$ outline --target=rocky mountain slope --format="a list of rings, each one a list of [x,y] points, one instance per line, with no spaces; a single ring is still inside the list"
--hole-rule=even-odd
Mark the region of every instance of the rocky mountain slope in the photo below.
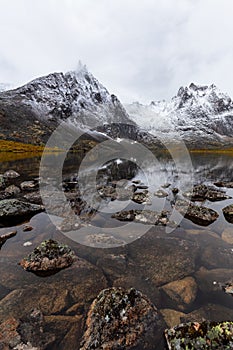
[[[109,93],[105,87],[89,72],[85,66],[80,65],[77,71],[65,73],[52,73],[47,76],[38,78],[27,84],[16,89],[0,92],[0,139],[12,140],[35,144],[45,144],[51,134],[62,121],[88,131],[90,136],[99,139],[104,138],[103,133],[113,138],[124,137],[146,143],[153,143],[161,147],[161,141],[166,139],[173,143],[183,139],[189,148],[220,148],[233,146],[233,103],[230,97],[219,90],[215,85],[205,86],[199,86],[192,83],[189,87],[181,87],[176,95],[170,102],[160,101],[152,101],[150,105],[146,106],[139,103],[133,103],[124,107],[115,95]],[[98,130],[94,134],[88,130]]]
[[[19,88],[8,91],[4,91],[0,93],[0,138],[17,140],[35,144],[45,143],[52,132],[61,121],[65,121],[68,123],[80,128],[97,129],[102,130],[111,135],[111,130],[106,130],[105,124],[118,123],[122,123],[131,124],[135,135],[139,131],[134,122],[131,121],[123,106],[115,95],[111,95],[103,85],[87,70],[85,66],[80,66],[76,72],[60,73],[54,73],[47,76],[36,79],[29,83]]]
[[[181,87],[176,95],[170,102],[160,101],[152,101],[150,105],[143,105],[137,102],[125,107],[130,116],[139,126],[143,126],[146,130],[162,139],[165,138],[170,140],[176,142],[180,139],[184,140],[188,146],[192,148],[221,147],[233,146],[233,103],[231,99],[228,95],[221,92],[215,85],[205,86],[199,86],[192,83],[189,87]]]

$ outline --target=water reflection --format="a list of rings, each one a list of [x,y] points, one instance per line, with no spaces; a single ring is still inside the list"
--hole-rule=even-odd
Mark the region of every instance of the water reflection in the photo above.
[[[69,236],[61,233],[45,213],[34,216],[29,223],[34,229],[29,232],[23,232],[23,225],[8,229],[0,228],[0,235],[16,228],[18,234],[6,242],[2,247],[0,253],[0,320],[10,316],[19,317],[33,307],[40,307],[46,316],[46,330],[55,332],[57,339],[50,349],[58,350],[79,348],[80,340],[84,330],[83,326],[89,306],[100,290],[109,286],[135,287],[147,295],[164,315],[174,315],[175,311],[182,312],[186,320],[207,318],[216,319],[233,318],[233,299],[215,286],[214,281],[224,282],[233,275],[233,245],[225,240],[226,234],[232,231],[232,224],[226,222],[222,213],[222,208],[232,203],[232,198],[219,202],[206,201],[201,204],[217,211],[220,215],[218,220],[205,229],[184,219],[178,228],[169,234],[163,228],[154,226],[139,239],[136,225],[132,231],[126,226],[101,213],[96,213],[91,222],[92,226],[87,226],[79,244],[72,240],[72,231]],[[44,279],[26,272],[17,263],[44,240],[49,238],[69,244],[81,260],[80,264]],[[146,172],[137,171],[133,179],[140,180],[149,187],[149,191],[153,193],[166,183],[170,183],[172,187],[180,188],[182,180],[188,188],[191,169],[184,165],[182,175],[178,177],[177,170],[173,161],[167,155],[159,158],[158,165],[148,164]],[[232,181],[232,156],[217,154],[192,154],[194,183],[212,183],[219,180]],[[191,303],[181,307],[161,288],[171,282],[181,281],[187,277],[192,277],[197,285],[197,290]],[[12,168],[22,175],[18,181],[29,180],[38,176],[40,157],[30,159],[18,160],[1,164],[1,173]],[[79,169],[80,159],[76,154],[69,154],[65,162],[63,177],[75,176]],[[130,237],[134,243],[108,249],[99,248],[99,236],[107,233],[111,240],[126,241],[126,237]],[[153,197],[152,209],[165,204],[169,206],[172,194],[168,199]],[[233,197],[233,189],[226,189],[227,194]],[[86,245],[90,245],[90,239],[98,249]],[[57,227],[62,219],[57,215]],[[24,242],[31,242],[32,246],[24,246]],[[48,165],[51,159],[55,155],[48,155]],[[53,173],[57,169],[51,169],[51,178]],[[58,165],[60,155],[56,155]],[[138,224],[139,232],[142,226]]]

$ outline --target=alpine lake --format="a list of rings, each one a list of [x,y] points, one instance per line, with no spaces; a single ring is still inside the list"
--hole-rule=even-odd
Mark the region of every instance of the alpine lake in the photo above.
[[[183,322],[208,320],[215,321],[233,321],[233,298],[221,287],[233,277],[233,226],[223,215],[222,209],[233,203],[233,188],[220,188],[213,185],[220,182],[227,183],[233,181],[233,155],[219,152],[192,152],[188,161],[180,155],[179,170],[176,162],[166,153],[160,153],[154,164],[150,162],[142,169],[133,165],[133,159],[129,162],[122,157],[106,163],[98,172],[91,163],[85,166],[86,175],[82,177],[80,186],[79,168],[84,155],[77,152],[71,152],[65,157],[60,153],[48,153],[44,158],[44,165],[49,178],[39,179],[41,168],[41,155],[16,153],[1,153],[0,174],[12,169],[21,175],[16,178],[8,180],[8,185],[20,186],[23,182],[36,180],[41,185],[26,192],[38,198],[42,189],[45,211],[35,215],[29,220],[17,223],[9,222],[0,226],[0,236],[17,230],[15,235],[1,245],[0,256],[0,323],[9,318],[20,319],[36,308],[43,312],[43,338],[53,339],[44,348],[54,350],[70,350],[79,349],[81,340],[85,331],[87,314],[92,302],[102,290],[111,287],[134,288],[148,297],[158,310],[164,328],[158,330],[158,344],[149,344],[149,349],[161,350],[166,348],[164,330]],[[68,245],[79,259],[73,265],[50,276],[40,276],[24,270],[18,263],[48,238]],[[226,199],[213,201],[207,198],[192,201],[194,205],[213,209],[219,216],[212,222],[202,224],[174,212],[174,205],[179,198],[187,199],[183,195],[197,185],[205,185],[224,192]],[[155,224],[140,216],[143,211],[160,213],[164,211]],[[97,173],[95,192],[93,197],[92,172]],[[61,193],[65,194],[66,202],[59,202]],[[56,166],[62,164],[62,179]],[[131,218],[130,213],[140,217],[136,222]],[[114,214],[122,211],[126,213],[120,217]],[[5,189],[0,191],[3,199],[5,194]],[[131,200],[134,195],[135,201]]]

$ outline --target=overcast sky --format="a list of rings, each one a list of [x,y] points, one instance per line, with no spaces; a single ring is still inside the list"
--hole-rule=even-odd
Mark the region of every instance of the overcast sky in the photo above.
[[[54,0],[0,0],[0,83],[11,83],[15,85],[21,85],[34,78],[51,72],[75,70],[79,60],[87,65],[89,69],[108,89],[111,93],[115,93],[124,103],[138,100],[148,103],[152,100],[169,99],[175,94],[181,85],[186,85],[193,81],[200,84],[214,83],[233,98],[233,0],[227,0]]]

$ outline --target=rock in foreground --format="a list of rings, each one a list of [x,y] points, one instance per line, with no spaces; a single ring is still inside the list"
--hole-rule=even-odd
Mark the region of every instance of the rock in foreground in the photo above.
[[[25,202],[20,200],[14,199],[6,199],[0,201],[0,225],[4,225],[2,226],[8,225],[10,226],[23,221],[23,220],[31,218],[34,215],[44,210],[43,206]]]
[[[209,208],[202,206],[198,206],[187,202],[183,200],[177,200],[175,206],[176,210],[177,210],[186,218],[190,220],[194,223],[203,226],[207,226],[214,222],[218,217],[219,216],[217,212]]]
[[[233,347],[233,322],[203,322],[201,323],[195,322],[185,324],[181,324],[175,327],[165,331],[165,335],[167,340],[169,350],[180,350],[184,349],[201,350],[210,350],[217,349],[215,350],[232,349]]]
[[[40,310],[33,309],[30,314],[23,318],[19,320],[12,317],[6,320],[0,324],[0,349],[6,350],[10,349],[27,350],[43,350],[55,340],[55,336],[44,331],[44,318]]]
[[[74,261],[75,257],[74,253],[67,245],[61,244],[51,239],[43,242],[31,253],[25,258],[21,260],[19,264],[26,270],[34,273],[41,276],[46,276],[54,274],[60,270],[71,266]]]
[[[228,222],[233,223],[233,205],[230,205],[222,209],[225,218]]]
[[[13,232],[9,232],[5,234],[0,236],[0,249],[4,243],[9,239],[13,237],[17,234],[17,231],[11,231]]]
[[[168,219],[169,212],[164,210],[162,212],[158,212],[149,210],[128,210],[124,211],[118,212],[112,215],[112,218],[114,218],[120,221],[133,221],[137,223],[139,223],[151,225],[159,225],[161,226],[172,225],[175,223],[169,222],[169,217]]]
[[[214,202],[214,201],[218,201],[225,200],[231,198],[230,196],[226,195],[226,193],[224,191],[217,189],[212,186],[208,186],[204,184],[200,184],[202,185],[198,185],[194,186],[192,192],[186,192],[185,191],[184,196],[192,200],[193,201],[203,201],[207,199],[208,200]]]
[[[155,349],[159,342],[163,324],[155,307],[149,300],[138,291],[134,289],[124,290],[120,288],[110,288],[102,291],[91,305],[86,323],[87,329],[83,338],[83,344],[80,350],[92,350],[96,349],[115,350],[119,349],[124,350],[132,349],[136,350],[151,349]]]

